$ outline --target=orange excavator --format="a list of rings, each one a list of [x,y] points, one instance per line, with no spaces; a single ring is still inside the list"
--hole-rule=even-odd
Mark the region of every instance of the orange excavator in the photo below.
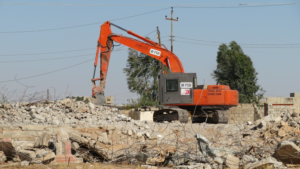
[[[157,43],[116,25],[108,21],[101,26],[94,65],[93,86],[92,93],[93,97],[97,98],[99,105],[103,105],[105,101],[104,92],[107,76],[111,52],[113,48],[113,42],[119,43],[145,54],[158,60],[170,69],[171,73],[159,74],[159,103],[164,106],[154,112],[153,117],[154,122],[172,121],[177,120],[182,123],[193,122],[200,122],[204,120],[211,123],[228,123],[228,110],[230,107],[238,105],[238,91],[234,90],[230,90],[230,87],[225,85],[197,85],[197,80],[196,73],[185,73],[184,69],[181,62],[178,57],[164,46],[162,47]],[[111,29],[111,26],[118,28],[139,39],[139,40],[113,33]],[[95,78],[95,74],[99,56],[100,53],[100,78]],[[95,82],[100,80],[100,83],[97,87]]]

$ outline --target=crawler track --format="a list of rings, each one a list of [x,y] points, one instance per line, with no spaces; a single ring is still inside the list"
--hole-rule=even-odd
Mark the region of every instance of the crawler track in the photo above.
[[[168,108],[166,109],[162,109],[154,112],[153,119],[154,122],[161,122],[166,121],[170,122],[176,120],[180,121],[182,123],[188,123],[189,115],[187,110],[179,108]],[[208,116],[202,114],[202,116],[197,116],[193,118],[193,123],[199,123],[204,122],[216,124],[227,124],[229,119],[229,115],[228,110],[209,110],[211,111],[206,111],[206,112]]]
[[[172,121],[177,120],[181,122],[182,123],[187,123],[189,118],[188,111],[183,109],[177,108],[168,108],[170,109],[165,109],[159,110],[154,112],[153,119],[154,122]]]

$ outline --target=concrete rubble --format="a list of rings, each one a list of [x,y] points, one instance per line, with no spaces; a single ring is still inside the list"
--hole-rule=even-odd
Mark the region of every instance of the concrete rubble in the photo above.
[[[57,102],[0,104],[0,164],[11,162],[26,166],[33,163],[42,164],[53,164],[62,162],[69,163],[118,163],[139,164],[143,168],[170,167],[177,169],[210,169],[225,168],[236,169],[240,168],[251,169],[269,166],[276,168],[286,168],[286,164],[300,164],[299,152],[300,152],[299,130],[300,122],[299,111],[288,112],[284,110],[279,117],[267,116],[262,119],[244,124],[182,124],[176,121],[169,123],[156,123],[134,120],[119,113],[118,108],[95,105],[91,103],[86,104],[80,101],[76,102],[71,99],[65,99]]]

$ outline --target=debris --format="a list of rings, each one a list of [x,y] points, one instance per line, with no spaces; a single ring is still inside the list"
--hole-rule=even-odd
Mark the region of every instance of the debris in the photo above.
[[[247,166],[246,164],[244,168],[247,169],[255,169],[260,167],[264,167],[264,165],[266,169],[267,167],[265,166],[268,166],[270,168],[278,168],[282,167],[283,164],[282,163],[277,161],[276,159],[272,157],[268,157],[268,158],[258,161],[254,163],[248,163]]]
[[[34,147],[39,148],[48,147],[49,142],[50,138],[51,137],[49,133],[45,132],[44,132],[35,143]]]
[[[140,152],[138,152],[135,156],[135,157],[137,160],[142,162],[146,162],[148,158],[148,155],[144,153]]]
[[[254,163],[258,161],[258,159],[252,156],[248,155],[244,155],[242,158],[243,165],[245,165],[249,163]]]
[[[81,166],[78,166],[74,167],[74,169],[82,169],[82,167]]]
[[[27,161],[22,161],[21,164],[21,166],[28,166],[29,164],[29,162]]]
[[[30,161],[36,157],[36,155],[34,151],[24,150],[19,150],[19,153],[23,154],[23,156],[26,156],[24,157],[29,158]],[[21,159],[22,161],[22,158]]]
[[[80,147],[78,143],[76,142],[72,142],[71,147],[73,150],[76,150]]]
[[[300,148],[295,144],[293,142],[287,141],[283,141],[278,145],[278,149],[276,151],[274,155],[275,158],[283,162],[295,164],[300,164],[300,156],[299,151],[300,153]]]
[[[7,159],[7,158],[2,150],[1,152],[0,150],[0,164],[3,164]]]
[[[90,166],[89,165],[87,169],[94,169],[94,167],[95,166],[91,165]]]
[[[214,158],[214,162],[218,164],[223,164],[223,162],[224,162],[222,158],[218,157],[215,157],[217,158]]]
[[[299,139],[300,131],[299,126],[300,122],[298,109],[292,113],[282,112],[279,117],[267,116],[262,119],[244,124],[235,125],[227,124],[195,124],[183,125],[179,122],[165,123],[154,123],[134,120],[120,114],[116,108],[96,105],[90,103],[76,102],[70,98],[51,103],[24,103],[0,105],[0,130],[1,134],[0,139],[0,163],[10,162],[27,163],[40,163],[47,164],[52,162],[80,163],[84,162],[93,163],[101,162],[108,163],[119,163],[123,162],[145,164],[141,167],[154,169],[158,166],[165,166],[177,168],[200,168],[204,169],[219,168],[254,168],[272,166],[279,168],[289,163],[300,164],[298,152],[300,152],[300,143]],[[95,167],[91,165],[86,167],[91,169]]]
[[[236,157],[230,154],[227,156],[225,163],[226,165],[227,166],[231,169],[238,169],[239,167],[239,158]]]

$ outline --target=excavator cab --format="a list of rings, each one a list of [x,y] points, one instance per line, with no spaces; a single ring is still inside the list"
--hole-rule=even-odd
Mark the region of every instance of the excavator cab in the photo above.
[[[162,74],[158,76],[159,78],[159,103],[164,105],[169,104],[186,104],[193,103],[194,96],[193,95],[195,86],[196,88],[197,86],[197,82],[196,73],[171,73],[167,74]]]

